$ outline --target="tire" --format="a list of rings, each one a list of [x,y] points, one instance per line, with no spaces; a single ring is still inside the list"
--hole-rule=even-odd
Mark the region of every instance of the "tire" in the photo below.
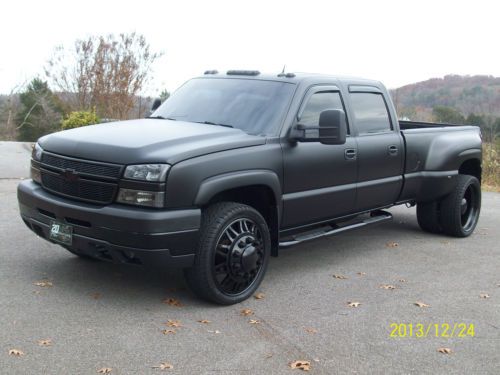
[[[243,204],[230,202],[221,202],[208,207],[203,213],[198,246],[193,267],[185,270],[184,274],[188,285],[193,292],[203,299],[223,305],[229,305],[238,303],[250,297],[258,288],[264,276],[269,261],[271,245],[269,229],[265,220],[260,213],[251,207]]]
[[[440,214],[442,227],[445,234],[456,237],[466,237],[473,233],[478,221],[481,205],[481,190],[479,181],[476,177],[468,175],[459,175],[457,184],[454,190],[442,200]]]
[[[442,227],[440,223],[440,201],[432,201],[434,202],[420,203],[417,204],[417,217],[418,223],[421,229],[425,231],[430,233],[439,234],[443,232]]]

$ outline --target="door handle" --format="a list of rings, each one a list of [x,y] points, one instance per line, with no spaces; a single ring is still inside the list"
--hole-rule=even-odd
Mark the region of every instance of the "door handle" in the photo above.
[[[388,147],[388,151],[389,155],[394,156],[396,156],[398,154],[398,150],[397,146],[393,145],[392,145]]]
[[[344,155],[346,160],[356,160],[357,154],[356,150],[354,149],[345,149]]]

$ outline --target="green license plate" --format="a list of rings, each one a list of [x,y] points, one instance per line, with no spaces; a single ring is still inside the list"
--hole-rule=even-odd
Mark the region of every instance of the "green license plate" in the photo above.
[[[67,245],[72,245],[72,226],[58,222],[52,220],[50,227],[50,233],[49,237],[53,240],[60,243]]]

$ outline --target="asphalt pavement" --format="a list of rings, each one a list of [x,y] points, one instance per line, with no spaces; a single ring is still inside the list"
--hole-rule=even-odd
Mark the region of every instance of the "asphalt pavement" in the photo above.
[[[299,360],[310,361],[310,374],[500,374],[500,194],[484,192],[481,217],[475,234],[465,240],[423,233],[418,227],[414,208],[398,207],[391,209],[395,219],[389,223],[307,243],[281,252],[279,258],[273,258],[260,290],[264,297],[228,307],[215,306],[199,300],[187,289],[180,271],[155,271],[80,259],[60,247],[39,239],[25,227],[18,214],[15,186],[28,174],[29,148],[24,144],[0,143],[0,374],[95,374],[108,367],[112,374],[299,374],[301,369],[291,369],[289,363]],[[153,367],[168,362],[173,368],[165,371]],[[251,315],[242,315],[242,309],[251,309]],[[14,349],[25,354],[16,357]],[[464,326],[463,337],[457,337]]]

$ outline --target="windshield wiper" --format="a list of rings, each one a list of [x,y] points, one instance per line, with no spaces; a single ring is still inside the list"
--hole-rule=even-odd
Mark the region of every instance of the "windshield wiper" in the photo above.
[[[234,128],[232,125],[225,124],[212,122],[210,121],[193,121],[196,123],[212,125],[221,126],[225,127]]]
[[[178,120],[174,118],[164,117],[159,115],[157,116],[149,116],[145,118],[152,119],[163,119],[175,121]]]

